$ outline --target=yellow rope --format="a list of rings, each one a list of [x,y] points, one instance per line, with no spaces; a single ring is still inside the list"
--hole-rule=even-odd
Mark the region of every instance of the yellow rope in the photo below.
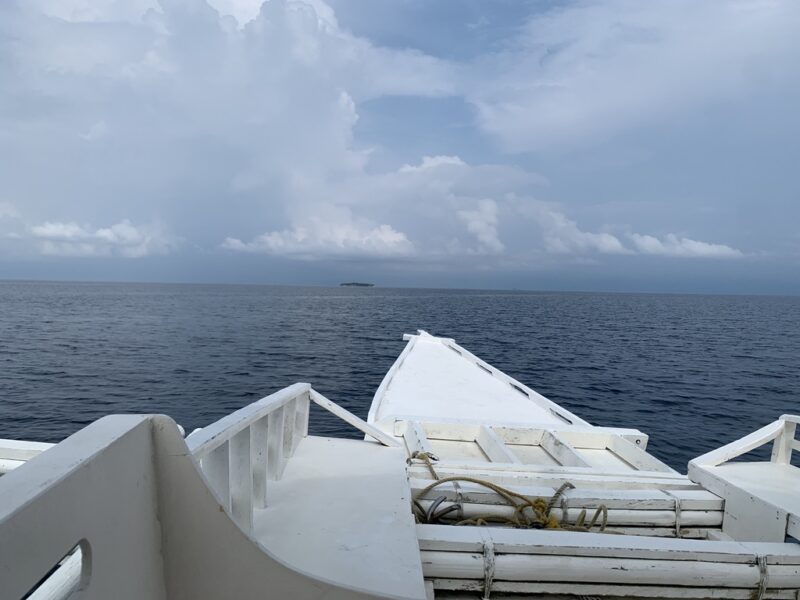
[[[427,453],[418,452],[411,457],[424,461],[435,481],[420,491],[413,499],[414,514],[418,522],[426,523],[435,522],[445,515],[456,509],[456,505],[450,505],[437,513],[436,509],[445,500],[444,496],[437,498],[426,512],[419,500],[440,485],[452,482],[464,482],[473,483],[490,489],[503,498],[515,510],[510,518],[496,515],[483,515],[455,521],[453,525],[486,525],[490,522],[504,523],[519,528],[541,528],[554,529],[559,528],[574,531],[591,531],[602,515],[599,531],[604,533],[608,519],[608,511],[604,503],[598,506],[588,526],[584,525],[586,514],[585,509],[581,512],[575,525],[563,523],[551,512],[558,500],[566,490],[574,488],[573,484],[565,482],[548,501],[538,497],[533,499],[489,481],[473,477],[459,476],[440,478],[433,467],[431,458]],[[565,510],[562,518],[567,519]]]

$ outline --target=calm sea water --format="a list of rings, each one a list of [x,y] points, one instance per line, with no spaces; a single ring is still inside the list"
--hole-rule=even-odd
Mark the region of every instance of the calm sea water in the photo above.
[[[484,291],[196,285],[32,283],[0,282],[0,437],[57,441],[109,413],[167,413],[191,431],[292,382],[308,381],[330,398],[365,418],[375,388],[404,346],[400,335],[420,328],[453,338],[478,355],[596,425],[636,427],[651,435],[649,450],[682,472],[692,457],[749,432],[784,413],[800,413],[800,297],[770,297],[499,292]],[[312,433],[358,436],[339,420],[318,409],[312,417]]]

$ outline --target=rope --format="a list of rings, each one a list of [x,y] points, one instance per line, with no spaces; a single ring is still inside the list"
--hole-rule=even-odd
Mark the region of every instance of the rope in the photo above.
[[[438,457],[430,453],[422,451],[415,451],[407,461],[407,464],[411,464],[414,459],[422,460],[424,462],[432,476],[436,480],[440,479],[433,466],[432,461],[438,461]]]
[[[761,600],[765,597],[768,590],[769,578],[769,574],[767,560],[767,556],[759,555],[756,561],[759,568],[759,587],[755,599],[757,600]]]
[[[436,481],[418,492],[413,500],[414,513],[418,523],[437,523],[441,518],[459,508],[458,504],[453,504],[437,511],[447,497],[443,496],[436,497],[426,511],[419,500],[440,485],[447,483],[464,482],[473,483],[492,490],[507,502],[515,510],[510,517],[495,515],[481,515],[456,521],[453,525],[467,525],[484,526],[491,522],[506,524],[519,528],[555,529],[557,528],[574,531],[591,531],[601,518],[599,532],[605,531],[608,520],[608,511],[605,505],[599,505],[588,525],[584,525],[586,517],[586,509],[581,512],[575,525],[560,522],[552,511],[567,489],[575,489],[573,484],[565,482],[548,501],[542,498],[533,499],[486,480],[464,476],[459,476],[440,478],[436,475]],[[415,457],[427,462],[424,457],[418,453]],[[562,519],[566,520],[566,511],[563,511]]]

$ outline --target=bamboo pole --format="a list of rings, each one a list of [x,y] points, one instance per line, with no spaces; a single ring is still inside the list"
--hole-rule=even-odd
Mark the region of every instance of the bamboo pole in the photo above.
[[[677,581],[683,586],[757,589],[761,581],[761,571],[755,563],[725,563],[685,560],[666,560],[545,555],[499,554],[495,558],[494,579],[510,581],[596,583],[640,585],[674,585]],[[421,551],[424,576],[428,578],[465,579],[484,579],[484,562],[482,554],[466,552]],[[769,588],[774,589],[800,589],[800,565],[768,565]]]

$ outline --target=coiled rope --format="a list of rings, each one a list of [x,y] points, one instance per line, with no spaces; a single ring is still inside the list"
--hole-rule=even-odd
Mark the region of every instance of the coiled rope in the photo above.
[[[446,496],[438,496],[426,510],[419,500],[437,487],[446,483],[452,483],[457,486],[459,481],[476,484],[491,490],[505,500],[514,510],[510,517],[488,514],[454,521],[450,524],[482,526],[487,525],[491,522],[503,524],[518,528],[557,529],[588,532],[592,530],[600,520],[599,531],[604,533],[608,520],[608,509],[603,503],[599,505],[590,521],[586,524],[587,510],[582,510],[574,525],[566,523],[566,510],[561,521],[551,511],[566,491],[575,487],[572,483],[566,482],[560,486],[549,500],[539,497],[532,499],[509,489],[484,479],[462,476],[440,478],[432,464],[438,458],[425,452],[415,452],[408,461],[410,465],[414,459],[422,461],[427,467],[435,481],[417,493],[412,502],[415,518],[418,523],[432,524],[440,523],[442,518],[451,513],[464,509],[459,502],[440,508],[446,500]]]

